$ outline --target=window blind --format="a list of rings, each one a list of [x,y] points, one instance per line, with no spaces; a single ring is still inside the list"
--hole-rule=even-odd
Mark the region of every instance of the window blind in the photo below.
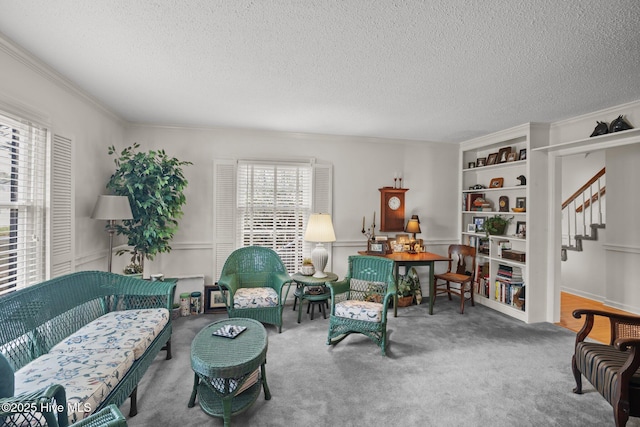
[[[241,246],[257,245],[272,248],[280,257],[290,273],[300,270],[304,253],[310,253],[309,243],[304,241],[304,234],[308,218],[312,211],[312,184],[313,170],[311,164],[266,163],[256,162],[239,162],[237,172],[237,220],[236,224],[237,240]]]
[[[0,113],[0,294],[44,280],[46,275],[46,187],[47,165],[47,130],[39,125]]]

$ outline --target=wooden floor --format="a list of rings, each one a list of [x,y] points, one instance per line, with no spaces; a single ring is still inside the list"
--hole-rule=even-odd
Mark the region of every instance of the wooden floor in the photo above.
[[[614,313],[627,314],[632,314],[606,306],[602,303],[567,293],[561,292],[561,312],[560,321],[557,325],[562,326],[576,332],[581,328],[584,322],[584,318],[578,319],[573,318],[572,313],[575,309],[581,308],[596,309]],[[589,336],[592,339],[608,344],[610,340],[610,326],[608,320],[598,316],[594,320],[594,326]]]

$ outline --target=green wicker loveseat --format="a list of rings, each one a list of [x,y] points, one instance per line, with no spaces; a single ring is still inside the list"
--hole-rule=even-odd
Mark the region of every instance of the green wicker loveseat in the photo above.
[[[336,344],[352,333],[364,334],[380,347],[383,355],[386,355],[387,335],[387,309],[397,291],[394,276],[394,261],[386,258],[373,256],[348,256],[348,271],[346,276],[342,281],[325,283],[330,288],[332,301],[327,344]]]
[[[572,368],[576,383],[573,393],[582,394],[582,375],[586,378],[601,395],[612,405],[615,423],[617,427],[625,426],[630,416],[640,418],[640,317],[636,316],[610,313],[598,310],[578,309],[573,311],[573,317],[578,319],[585,315],[585,321],[581,329],[576,335],[575,350],[572,360]],[[586,340],[594,325],[595,316],[601,316],[609,320],[611,335],[610,344],[605,344]]]
[[[166,359],[171,359],[170,339],[172,330],[170,312],[176,283],[159,281],[153,282],[105,272],[88,271],[65,275],[24,288],[0,297],[0,407],[0,425],[15,426],[65,426],[76,422],[81,425],[103,425],[89,422],[87,415],[94,413],[92,420],[114,418],[107,413],[118,411],[106,409],[123,404],[127,397],[131,396],[130,417],[137,413],[136,395],[137,385],[151,363],[162,349],[167,349]],[[111,425],[126,425],[120,420],[115,420]]]
[[[276,252],[266,247],[254,246],[249,246],[235,250],[226,260],[222,270],[218,285],[229,292],[227,307],[229,317],[235,317],[250,318],[261,322],[278,326],[278,331],[281,332],[283,307],[286,300],[289,289],[288,285],[283,296],[283,290],[286,284],[290,283],[291,279],[281,259]]]

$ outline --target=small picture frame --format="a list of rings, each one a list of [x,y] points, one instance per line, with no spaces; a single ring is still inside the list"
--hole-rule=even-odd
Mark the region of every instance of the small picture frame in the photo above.
[[[521,149],[519,153],[519,160],[526,160],[527,156],[527,149],[525,148],[526,149]]]
[[[497,163],[503,163],[507,162],[508,155],[511,153],[511,147],[506,147],[499,150],[498,155]]]
[[[388,241],[368,241],[367,252],[371,254],[383,255],[385,254],[392,253],[391,247]]]
[[[498,153],[493,153],[488,155],[486,166],[487,165],[493,165],[497,163]]]
[[[501,188],[503,187],[504,179],[503,177],[498,177],[500,178],[493,178],[490,183],[490,188]]]
[[[468,165],[468,169],[470,169],[475,168],[476,164],[475,162],[469,162]]]
[[[205,285],[204,302],[204,313],[210,313],[223,312],[227,310],[227,304],[225,303],[225,299],[228,303],[230,297],[229,293],[224,290],[217,285]]]
[[[476,232],[476,224],[472,223],[468,224],[467,225],[467,232],[474,233]]]
[[[526,197],[516,197],[515,203],[515,207],[517,208],[521,208],[526,210]]]
[[[476,167],[481,167],[486,166],[487,159],[484,157],[480,157],[482,158],[477,158],[476,163]]]
[[[485,217],[483,216],[476,216],[478,217],[473,217],[473,222],[475,226],[475,231],[478,232],[484,232],[484,227]]]
[[[516,224],[516,236],[525,237],[526,237],[526,221],[517,221]]]
[[[512,152],[507,155],[507,162],[512,162],[517,160],[518,154],[516,152]]]

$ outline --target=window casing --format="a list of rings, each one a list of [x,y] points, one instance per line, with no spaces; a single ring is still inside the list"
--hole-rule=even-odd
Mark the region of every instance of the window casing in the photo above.
[[[303,257],[310,256],[311,244],[304,241],[304,233],[310,212],[332,213],[332,164],[318,163],[313,158],[307,162],[267,161],[243,161],[220,159],[214,159],[213,210],[214,231],[213,242],[213,276],[217,279],[228,256],[237,248],[253,244],[271,248],[279,254],[290,273],[299,271]],[[326,245],[331,255],[332,245]]]
[[[46,129],[31,122],[0,113],[0,295],[44,280],[46,276],[46,243],[47,199],[46,195],[47,159],[47,144],[48,138]]]

